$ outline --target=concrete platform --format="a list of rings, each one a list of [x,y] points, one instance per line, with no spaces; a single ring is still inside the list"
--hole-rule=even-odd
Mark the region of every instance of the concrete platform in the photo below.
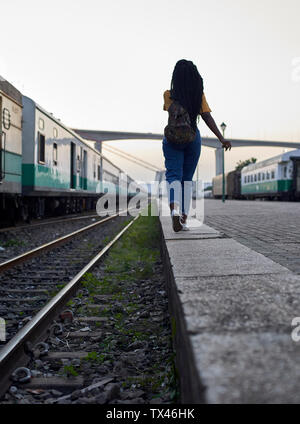
[[[176,349],[177,363],[180,379],[182,403],[300,403],[300,342],[294,342],[291,337],[292,328],[291,323],[294,317],[300,316],[300,277],[294,274],[286,268],[217,231],[194,220],[189,221],[192,231],[173,233],[170,216],[160,217],[162,242],[162,252],[165,268],[173,333]]]

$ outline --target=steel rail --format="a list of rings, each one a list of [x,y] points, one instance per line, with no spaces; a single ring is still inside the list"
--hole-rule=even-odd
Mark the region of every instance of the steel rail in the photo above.
[[[120,214],[118,213],[110,216],[80,229],[59,238],[37,247],[33,249],[15,257],[4,262],[0,263],[0,273],[17,265],[24,262],[33,257],[41,254],[56,247],[81,234],[91,229],[92,228],[102,224],[118,216]]]
[[[71,217],[67,217],[67,215],[65,218],[61,217],[56,218],[52,219],[44,219],[39,222],[35,222],[31,224],[24,225],[20,225],[0,228],[0,233],[2,233],[8,231],[15,232],[20,230],[29,229],[45,225],[55,224],[58,223],[69,222],[77,220],[93,218],[100,217],[100,216],[96,214],[81,216],[76,215]]]
[[[84,274],[92,269],[95,265],[103,256],[120,238],[130,227],[137,219],[141,215],[137,215],[134,219],[115,236],[69,283],[67,283],[58,294],[54,297],[23,327],[0,351],[0,397],[4,394],[8,388],[9,384],[11,383],[10,378],[12,371],[18,367],[26,365],[30,358],[25,356],[24,349],[25,343],[29,342],[34,344],[38,342],[42,337],[50,323],[54,320],[60,310],[73,295],[76,291]]]

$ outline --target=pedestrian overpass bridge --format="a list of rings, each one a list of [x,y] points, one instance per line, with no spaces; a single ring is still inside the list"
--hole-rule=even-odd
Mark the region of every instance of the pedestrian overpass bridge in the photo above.
[[[94,130],[74,129],[75,132],[85,139],[97,142],[97,147],[99,151],[102,151],[102,142],[116,140],[143,139],[154,140],[158,140],[162,141],[163,137],[163,134],[148,133],[126,132],[110,131]],[[278,147],[300,149],[300,142],[282,141],[251,140],[248,139],[229,139],[233,147],[247,147],[251,146],[266,147]],[[217,138],[209,137],[202,137],[202,145],[215,149],[216,165],[216,175],[222,173],[222,148],[220,143]]]

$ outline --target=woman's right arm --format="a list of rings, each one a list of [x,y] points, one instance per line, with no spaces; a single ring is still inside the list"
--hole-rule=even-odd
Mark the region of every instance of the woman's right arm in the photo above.
[[[227,149],[231,150],[231,144],[230,142],[225,140],[223,136],[220,132],[210,112],[203,112],[205,113],[201,113],[201,116],[204,121],[208,127],[215,135],[219,140],[221,142],[223,149],[224,147],[227,152]]]

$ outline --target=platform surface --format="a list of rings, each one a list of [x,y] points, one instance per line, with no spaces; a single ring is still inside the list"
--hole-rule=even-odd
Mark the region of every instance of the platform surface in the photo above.
[[[205,199],[204,206],[205,217],[204,223],[224,233],[241,243],[279,263],[294,272],[300,275],[300,202],[257,201],[235,200],[226,200],[225,204],[222,201],[213,199]]]
[[[217,230],[194,219],[187,222],[192,231],[173,233],[170,216],[161,216],[160,219],[165,246],[169,257],[169,271],[174,281],[186,335],[189,340],[199,379],[205,387],[205,403],[300,403],[300,342],[293,341],[291,334],[293,328],[291,324],[294,317],[300,316],[300,277],[285,267],[235,240],[221,230],[225,229],[219,225]]]

